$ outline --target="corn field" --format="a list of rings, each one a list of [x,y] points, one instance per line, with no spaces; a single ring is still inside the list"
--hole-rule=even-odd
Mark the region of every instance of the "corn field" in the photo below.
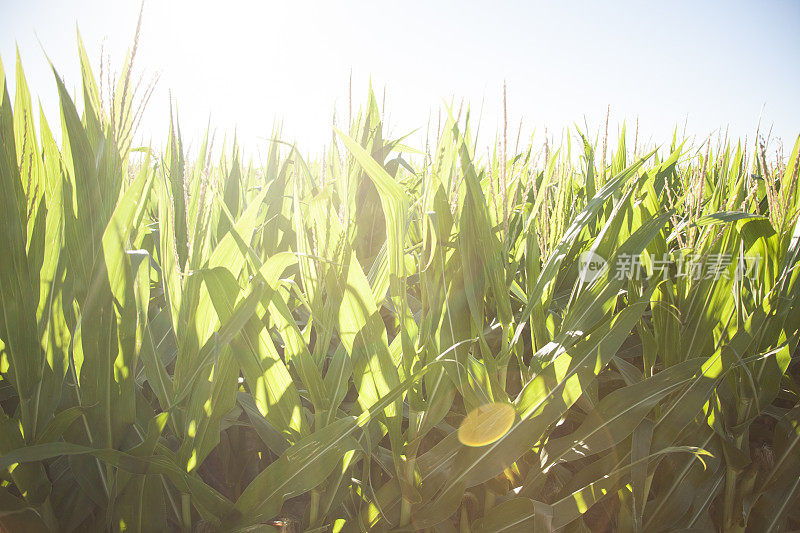
[[[210,134],[192,156],[184,146],[176,115],[164,119],[170,138],[163,153],[132,144],[139,109],[128,60],[110,97],[102,92],[81,44],[82,89],[78,106],[54,70],[60,100],[61,142],[33,103],[18,58],[13,102],[0,64],[0,224],[2,235],[0,266],[0,530],[10,532],[67,531],[424,531],[428,532],[593,531],[785,531],[800,528],[800,370],[796,359],[800,324],[799,137],[788,156],[770,157],[760,140],[693,143],[676,137],[653,149],[630,145],[624,129],[614,143],[572,128],[560,144],[510,146],[503,131],[488,153],[476,146],[469,110],[449,108],[424,147],[388,138],[373,95],[319,157],[305,157],[276,133],[264,164],[255,166],[234,143],[215,151]]]

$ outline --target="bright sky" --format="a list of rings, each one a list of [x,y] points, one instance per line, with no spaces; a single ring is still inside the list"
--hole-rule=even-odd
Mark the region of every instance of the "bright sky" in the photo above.
[[[610,104],[612,133],[624,119],[632,136],[638,115],[641,140],[668,143],[675,125],[701,137],[729,126],[731,135],[752,138],[763,106],[762,127],[791,145],[800,131],[800,2],[668,1],[399,2],[275,2],[151,0],[146,3],[137,59],[138,71],[148,78],[159,72],[160,79],[139,132],[145,142],[162,143],[168,131],[168,90],[178,102],[183,135],[197,143],[210,117],[218,136],[235,131],[247,150],[262,151],[275,119],[284,121],[284,139],[298,141],[303,152],[319,152],[330,137],[334,107],[342,128],[348,113],[348,82],[352,69],[354,109],[363,104],[370,77],[380,102],[385,86],[389,130],[395,137],[421,127],[417,142],[422,145],[428,118],[445,100],[466,98],[476,117],[482,109],[482,131],[487,143],[501,125],[503,80],[508,84],[509,136],[515,135],[521,117],[525,132],[559,134],[565,126],[587,122],[593,135],[602,127]],[[54,127],[58,122],[56,88],[45,58],[46,52],[74,94],[79,94],[80,73],[74,35],[77,22],[97,73],[102,41],[117,69],[132,43],[139,6],[138,1],[0,0],[0,54],[7,72],[13,70],[15,42],[19,47],[28,81]]]

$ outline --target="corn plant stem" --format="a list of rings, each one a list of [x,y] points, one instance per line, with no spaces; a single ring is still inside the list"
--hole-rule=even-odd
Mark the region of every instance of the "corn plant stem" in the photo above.
[[[39,406],[41,394],[42,380],[37,383],[33,399],[33,405],[31,406],[31,410],[28,414],[31,418],[29,438],[31,439],[30,442],[35,442],[38,423]],[[22,419],[26,421],[26,418]]]
[[[191,532],[192,528],[191,519],[191,503],[190,494],[186,493],[182,493],[181,496],[182,530],[187,533]]]
[[[725,484],[723,506],[723,515],[726,527],[726,531],[744,531],[744,529],[740,524],[743,518],[741,512],[737,513],[736,499],[737,495],[738,470],[730,466],[726,466]],[[750,408],[752,404],[746,403],[743,410],[739,415],[737,423],[740,424],[747,420],[750,415]],[[739,436],[735,440],[735,445],[737,449],[741,450],[745,436],[744,434]],[[743,393],[739,397],[746,397]]]
[[[73,348],[70,344],[68,364],[75,385],[74,389],[76,398],[78,405],[82,406],[83,404],[81,396],[78,378],[74,360]],[[104,491],[107,497],[109,494],[109,486],[107,476],[102,464],[98,458],[94,458],[94,461],[97,466],[98,472],[103,485]],[[94,440],[85,414],[84,412],[81,416],[85,433],[90,445],[94,445]]]
[[[496,499],[496,494],[491,489],[487,487],[485,492],[484,509],[484,514],[494,507]]]
[[[735,514],[736,486],[738,474],[736,469],[727,465],[726,470],[725,481],[723,515],[725,523],[725,531],[735,531],[740,530],[739,522],[734,515]]]
[[[309,523],[312,527],[316,525],[319,519],[320,493],[319,489],[313,489],[310,494],[309,515]]]
[[[416,451],[416,446],[409,446],[407,452],[405,467],[405,476],[408,483],[414,483],[415,477]],[[411,520],[411,512],[412,504],[411,495],[404,494],[401,505],[400,526],[405,526],[409,524]],[[416,437],[417,431],[417,414],[414,410],[409,409],[408,443],[412,443]]]
[[[469,522],[469,518],[466,506],[462,504],[460,515],[459,525],[459,529],[460,533],[471,533]]]

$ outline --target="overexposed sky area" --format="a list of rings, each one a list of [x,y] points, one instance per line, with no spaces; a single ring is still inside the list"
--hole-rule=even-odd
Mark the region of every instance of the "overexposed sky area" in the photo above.
[[[558,136],[565,126],[587,123],[593,136],[602,128],[610,104],[612,135],[624,119],[632,135],[638,116],[640,142],[668,143],[675,125],[700,138],[729,127],[731,136],[752,138],[763,107],[762,129],[792,145],[800,130],[800,2],[794,1],[622,1],[444,2],[286,1],[278,2],[146,0],[135,69],[149,79],[158,72],[159,81],[139,130],[140,141],[160,146],[169,128],[169,90],[178,104],[183,137],[196,144],[210,120],[218,135],[236,132],[245,149],[262,150],[276,120],[283,121],[283,139],[298,142],[303,152],[318,153],[330,138],[334,109],[343,128],[348,112],[348,83],[352,70],[353,108],[363,105],[370,78],[379,101],[385,96],[388,126],[395,137],[420,127],[416,142],[422,145],[428,120],[446,101],[467,99],[476,118],[480,113],[482,138],[488,143],[501,125],[503,80],[507,82],[510,137],[523,119],[523,135],[548,133]],[[139,1],[0,0],[0,55],[7,73],[13,72],[17,44],[33,94],[40,99],[50,123],[58,129],[57,90],[45,57],[46,52],[74,95],[79,95],[80,75],[75,37],[78,24],[97,76],[102,42],[117,70],[132,43],[139,9]]]

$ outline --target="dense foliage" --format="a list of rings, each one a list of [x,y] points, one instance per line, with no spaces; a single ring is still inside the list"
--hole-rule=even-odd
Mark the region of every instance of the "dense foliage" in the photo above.
[[[83,85],[81,114],[59,78],[62,142],[58,146],[43,115],[38,128],[22,68],[17,65],[13,105],[0,64],[0,219],[2,250],[0,254],[0,528],[4,531],[268,531],[281,528],[310,531],[551,531],[781,530],[800,527],[800,391],[796,358],[800,322],[798,148],[769,164],[763,144],[679,142],[644,153],[622,133],[615,149],[574,129],[561,147],[510,147],[504,132],[489,154],[476,153],[468,111],[451,110],[419,151],[385,137],[374,97],[319,159],[303,158],[293,146],[273,140],[264,166],[243,165],[237,146],[225,148],[216,164],[209,137],[190,159],[174,117],[165,153],[130,146],[137,113],[128,65],[105,103],[81,46]],[[607,265],[588,277],[587,251]]]

